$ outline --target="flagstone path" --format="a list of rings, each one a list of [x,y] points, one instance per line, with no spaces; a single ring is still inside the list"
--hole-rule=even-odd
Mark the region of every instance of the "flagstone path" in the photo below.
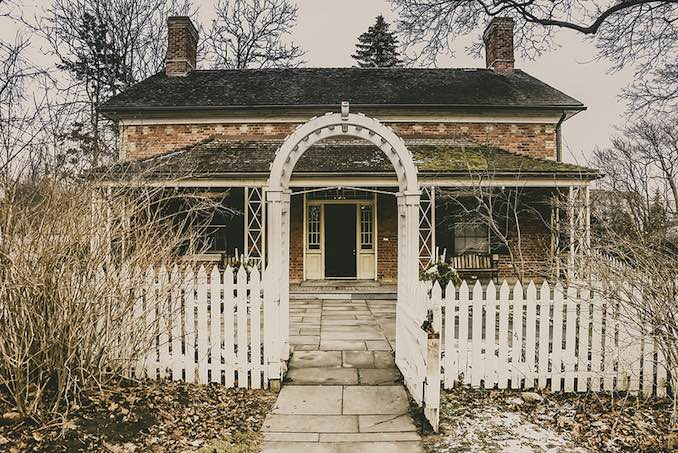
[[[293,352],[285,382],[272,413],[266,418],[263,428],[264,437],[263,452],[310,452],[329,453],[342,452],[399,453],[422,452],[421,441],[409,413],[408,397],[402,382],[402,377],[395,365],[392,350],[395,345],[395,301],[352,300],[290,300],[290,342]]]

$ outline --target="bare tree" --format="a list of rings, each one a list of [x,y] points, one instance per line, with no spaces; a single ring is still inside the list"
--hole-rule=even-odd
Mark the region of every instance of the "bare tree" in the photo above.
[[[208,58],[214,67],[228,69],[296,67],[303,63],[304,51],[292,42],[286,41],[296,23],[298,7],[288,0],[219,0],[216,8],[217,18],[212,25],[205,44]]]
[[[556,30],[569,30],[593,39],[599,50],[599,55],[611,60],[616,68],[635,66],[639,80],[627,93],[634,107],[676,108],[678,101],[678,80],[676,62],[678,58],[678,3],[674,0],[630,0],[599,2],[591,0],[580,2],[569,0],[558,1],[536,0],[517,2],[510,0],[489,1],[485,0],[390,0],[400,16],[398,27],[402,41],[411,59],[424,64],[434,64],[439,54],[451,52],[450,44],[455,38],[480,29],[491,17],[510,16],[516,21],[516,44],[525,56],[531,58],[555,46]],[[471,49],[478,52],[481,46],[477,45]]]
[[[171,14],[192,14],[190,0],[55,0],[42,12],[42,16],[25,23],[36,33],[47,42],[47,52],[56,59],[57,68],[63,70],[68,76],[59,89],[66,94],[61,102],[68,102],[75,106],[77,113],[68,128],[62,131],[62,140],[73,145],[65,148],[65,155],[61,157],[71,165],[96,166],[115,156],[114,142],[115,132],[111,123],[97,111],[99,104],[133,84],[160,71],[164,66],[166,47],[166,19]]]
[[[571,284],[588,286],[613,302],[624,324],[632,327],[631,334],[652,336],[658,349],[667,359],[674,390],[678,377],[678,254],[678,211],[678,151],[675,116],[655,118],[651,117],[632,124],[623,130],[623,135],[614,139],[611,148],[595,151],[594,162],[605,175],[592,199],[592,248],[589,252],[591,275],[590,281],[576,281]]]
[[[658,240],[656,235],[629,235],[608,219],[597,217],[598,226],[593,235],[593,249],[589,255],[591,274],[588,280],[579,280],[568,282],[573,286],[585,288],[602,296],[612,308],[632,341],[627,344],[620,343],[621,350],[632,345],[640,345],[641,338],[645,337],[645,360],[654,360],[653,352],[648,352],[648,346],[654,346],[659,354],[665,358],[667,364],[668,382],[657,383],[675,389],[678,381],[678,241]],[[674,416],[677,400],[673,391]]]
[[[17,33],[12,41],[0,40],[0,179],[6,182],[19,175],[38,174],[49,159],[53,143],[53,128],[59,124],[57,118],[61,116],[61,109],[50,102],[49,90],[53,85],[53,80],[45,69],[33,63],[28,54],[31,42],[21,33]]]
[[[596,213],[619,232],[630,238],[641,238],[648,235],[656,241],[664,241],[668,231],[678,219],[678,133],[675,128],[676,120],[675,116],[647,118],[632,124],[623,130],[623,136],[614,138],[610,148],[596,150],[592,161],[607,177],[601,181],[602,192],[597,194]]]

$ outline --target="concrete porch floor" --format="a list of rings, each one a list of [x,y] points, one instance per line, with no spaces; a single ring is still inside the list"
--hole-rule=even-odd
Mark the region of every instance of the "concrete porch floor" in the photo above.
[[[284,384],[273,411],[267,418],[263,426],[264,439],[263,452],[391,452],[422,453],[420,437],[409,413],[409,402],[400,373],[395,364],[392,350],[395,346],[395,300],[328,300],[290,300],[290,344],[293,352]]]
[[[294,283],[290,285],[290,298],[298,300],[378,300],[384,301],[391,300],[395,300],[397,295],[397,285],[394,283],[387,283],[377,282],[373,280],[310,280],[299,283]]]

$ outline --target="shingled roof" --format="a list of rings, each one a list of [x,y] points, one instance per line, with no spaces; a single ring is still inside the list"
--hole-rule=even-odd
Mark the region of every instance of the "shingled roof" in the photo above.
[[[504,73],[486,69],[344,68],[290,68],[286,69],[194,70],[185,77],[168,77],[163,73],[154,75],[111,98],[100,107],[102,112],[110,114],[127,111],[157,111],[183,109],[219,109],[253,107],[332,106],[346,100],[357,106],[426,106],[459,107],[539,108],[578,110],[585,109],[582,103],[520,70]]]
[[[213,138],[182,149],[138,161],[122,162],[104,170],[109,176],[139,174],[152,178],[178,177],[227,179],[240,177],[244,175],[267,178],[276,152],[280,145],[281,141],[233,141]],[[406,142],[412,153],[420,174],[447,176],[467,176],[473,173],[519,176],[554,176],[591,179],[599,176],[596,170],[572,164],[520,155],[499,149],[480,145],[465,139],[454,139],[435,143],[416,141]],[[392,165],[385,155],[372,145],[353,141],[339,141],[314,145],[301,157],[294,170],[296,175],[343,173],[372,175],[377,174],[395,174]]]

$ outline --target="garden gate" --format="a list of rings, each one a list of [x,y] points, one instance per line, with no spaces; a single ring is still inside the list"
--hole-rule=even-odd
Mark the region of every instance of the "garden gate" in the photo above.
[[[297,161],[314,144],[326,139],[349,136],[366,140],[380,149],[388,158],[394,167],[399,184],[398,201],[398,293],[396,319],[396,363],[403,374],[407,386],[416,402],[422,406],[429,402],[434,406],[434,411],[426,410],[433,426],[437,429],[437,408],[439,404],[440,378],[435,383],[426,380],[428,334],[422,328],[427,316],[426,308],[418,305],[425,298],[418,298],[417,293],[420,289],[419,278],[419,224],[420,192],[417,179],[417,170],[412,156],[402,139],[376,119],[360,114],[349,113],[349,102],[341,102],[341,113],[328,113],[323,116],[316,117],[301,125],[286,139],[278,150],[272,164],[268,184],[265,189],[267,206],[267,224],[268,272],[273,288],[274,302],[280,305],[281,360],[289,360],[289,255],[290,179]]]

